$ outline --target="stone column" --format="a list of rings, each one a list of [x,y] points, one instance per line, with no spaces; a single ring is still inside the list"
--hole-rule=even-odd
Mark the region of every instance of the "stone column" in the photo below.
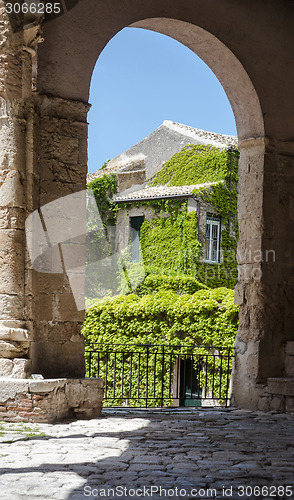
[[[233,378],[233,403],[240,407],[254,409],[271,409],[264,406],[264,397],[268,377],[283,377],[285,349],[287,340],[293,340],[294,336],[293,326],[294,322],[294,234],[293,230],[294,208],[294,143],[281,143],[277,141],[256,139],[241,142],[239,201],[240,237],[238,251],[239,283],[236,289],[236,301],[240,306],[240,318],[239,329],[236,341],[236,360]]]
[[[56,274],[39,272],[33,270],[29,270],[29,283],[28,292],[32,300],[32,318],[34,325],[34,336],[31,353],[34,373],[40,373],[45,377],[84,377],[84,343],[79,329],[84,317],[84,312],[77,309],[67,273],[65,272],[66,262],[62,262],[63,269],[57,270]],[[56,200],[60,200],[67,195],[86,189],[87,159],[87,114],[89,106],[82,102],[41,95],[37,97],[39,121],[38,171],[39,175],[39,206],[42,211],[47,204]],[[59,215],[61,222],[63,217],[62,209]],[[77,220],[76,224],[83,224],[82,220]],[[81,266],[84,263],[79,255]],[[68,238],[65,233],[64,242]],[[58,216],[55,223],[58,225]]]
[[[25,101],[28,90],[26,81],[31,81],[22,77],[29,72],[28,55],[23,53],[23,31],[13,33],[2,1],[0,7],[0,141],[1,145],[0,154],[0,376],[25,377],[30,371],[29,353],[30,323],[26,321],[25,304],[25,234],[24,230],[26,195],[25,191],[26,167],[26,112]]]

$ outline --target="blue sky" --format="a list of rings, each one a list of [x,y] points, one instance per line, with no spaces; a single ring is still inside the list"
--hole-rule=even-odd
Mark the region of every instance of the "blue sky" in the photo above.
[[[167,119],[201,129],[225,134],[236,135],[235,121],[230,104],[220,83],[205,63],[186,47],[169,37],[151,31],[135,28],[125,28],[110,41],[98,59],[93,74],[89,100],[92,106],[88,116],[89,128],[88,171],[93,172],[102,166],[104,162],[125,151],[148,135]]]

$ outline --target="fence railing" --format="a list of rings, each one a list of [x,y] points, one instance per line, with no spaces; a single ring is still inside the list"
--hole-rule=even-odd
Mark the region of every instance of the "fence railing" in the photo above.
[[[229,391],[234,349],[226,347],[207,346],[168,345],[148,344],[120,344],[86,343],[86,350],[85,357],[88,377],[101,377],[104,381],[104,406],[113,406],[157,407],[170,406],[228,406],[230,400]]]

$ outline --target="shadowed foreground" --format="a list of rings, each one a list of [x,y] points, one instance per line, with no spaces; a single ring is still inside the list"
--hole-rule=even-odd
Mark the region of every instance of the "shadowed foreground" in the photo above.
[[[256,413],[233,409],[215,410],[203,410],[199,409],[159,411],[111,410],[103,411],[103,417],[99,419],[57,424],[1,424],[0,481],[2,500],[35,499],[50,500],[57,499],[68,500],[94,498],[206,498],[258,498],[262,499],[279,498],[294,498],[294,446],[293,431],[294,415]]]

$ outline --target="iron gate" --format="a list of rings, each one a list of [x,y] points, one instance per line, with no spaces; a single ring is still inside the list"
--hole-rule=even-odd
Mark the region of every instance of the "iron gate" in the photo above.
[[[94,377],[101,377],[104,381],[104,406],[162,407],[167,406],[228,406],[230,400],[229,393],[230,377],[235,349],[226,347],[141,344],[120,344],[86,343],[86,356],[87,376]]]

